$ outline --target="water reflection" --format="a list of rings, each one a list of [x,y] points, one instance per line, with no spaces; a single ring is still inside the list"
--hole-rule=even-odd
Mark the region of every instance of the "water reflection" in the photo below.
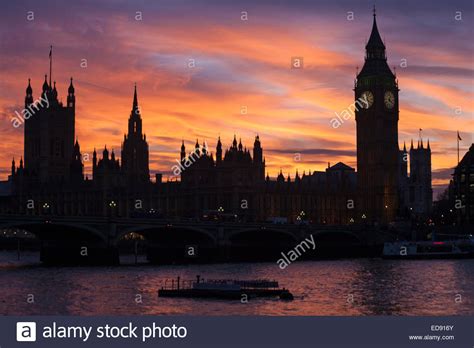
[[[87,315],[122,315],[131,314],[142,315],[195,314],[210,315],[462,315],[474,315],[474,260],[392,261],[377,259],[362,259],[331,261],[295,262],[283,271],[274,263],[255,263],[178,266],[65,267],[46,267],[29,265],[38,261],[36,254],[23,255],[22,264],[13,263],[16,255],[8,253],[0,253],[0,313],[10,315],[60,314]],[[198,274],[205,278],[266,278],[278,280],[282,286],[288,287],[295,296],[295,301],[286,302],[275,299],[253,299],[246,303],[231,301],[158,298],[157,293],[164,279],[179,276],[183,279],[193,279]],[[34,296],[34,303],[27,302],[29,293]]]

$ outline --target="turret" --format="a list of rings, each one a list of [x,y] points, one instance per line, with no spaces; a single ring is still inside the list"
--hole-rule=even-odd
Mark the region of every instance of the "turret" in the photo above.
[[[45,75],[45,80],[42,87],[42,94],[43,96],[48,94],[48,92],[50,88],[47,81],[47,75]]]
[[[216,160],[217,164],[220,164],[222,161],[222,145],[221,141],[220,136],[219,136],[216,149]]]
[[[82,161],[82,157],[78,140],[76,138],[75,146],[74,144],[73,154],[71,162],[70,171],[71,180],[74,182],[78,182],[83,180],[83,168],[84,166]]]
[[[11,172],[12,178],[15,174],[15,170],[16,168],[15,165],[15,161],[13,157],[12,162],[11,168]]]
[[[31,104],[33,103],[33,93],[32,88],[30,82],[30,78],[28,78],[28,85],[26,89],[25,104],[25,108],[26,108]]]
[[[261,146],[259,135],[257,135],[255,139],[253,151],[253,159],[254,163],[261,163],[263,159],[263,152]]]
[[[97,153],[95,148],[94,147],[93,156],[93,178],[95,178],[95,175],[97,167]]]
[[[282,169],[280,169],[280,172],[277,178],[277,182],[284,182],[285,180],[284,175],[283,177]]]
[[[103,159],[109,159],[109,153],[107,149],[106,144],[103,151]]]
[[[58,95],[56,87],[56,81],[54,81],[54,86],[52,90],[52,100],[57,101],[57,97]]]
[[[185,161],[184,160],[186,156],[185,148],[184,139],[182,141],[180,156],[181,161]]]
[[[202,150],[202,155],[205,156],[207,155],[207,152],[206,143],[207,142],[203,141]]]
[[[70,85],[68,89],[67,103],[67,107],[71,108],[75,108],[75,90],[73,84],[73,79],[71,76],[70,81]]]

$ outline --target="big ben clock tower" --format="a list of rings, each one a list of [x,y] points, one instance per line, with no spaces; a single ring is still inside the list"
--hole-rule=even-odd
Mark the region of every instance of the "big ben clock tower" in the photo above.
[[[369,222],[386,222],[393,221],[396,215],[398,206],[398,180],[397,176],[398,160],[398,127],[399,111],[398,84],[395,76],[389,68],[385,51],[385,46],[378,31],[374,8],[372,32],[366,46],[366,53],[364,66],[356,78],[354,92],[357,105],[362,105],[356,111],[355,115],[357,131],[357,163],[358,209],[359,219]]]

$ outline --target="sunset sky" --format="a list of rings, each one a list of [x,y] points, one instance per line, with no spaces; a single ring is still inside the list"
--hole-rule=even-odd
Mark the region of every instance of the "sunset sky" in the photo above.
[[[363,66],[364,48],[372,26],[372,1],[221,1],[175,0],[171,1],[84,1],[68,4],[58,1],[15,1],[3,3],[0,15],[0,180],[7,179],[13,155],[18,160],[23,153],[23,127],[13,128],[11,120],[15,111],[22,111],[28,77],[32,80],[34,99],[39,97],[44,76],[49,70],[49,46],[53,45],[53,80],[57,81],[59,96],[65,103],[69,78],[73,76],[76,93],[76,132],[83,152],[90,153],[95,149],[114,148],[118,155],[132,105],[133,86],[136,81],[144,128],[150,147],[151,172],[163,172],[165,177],[172,175],[171,167],[178,157],[182,138],[190,151],[197,138],[215,151],[216,139],[220,134],[224,147],[229,147],[235,133],[247,147],[252,148],[255,135],[260,135],[269,173],[273,178],[281,168],[286,173],[320,170],[339,161],[356,167],[354,117],[335,130],[329,121],[353,102],[353,86],[356,68]],[[425,142],[429,137],[432,151],[433,185],[436,193],[447,183],[456,163],[456,133],[458,129],[463,139],[460,143],[462,155],[474,141],[473,94],[473,6],[471,0],[446,2],[418,1],[377,1],[377,20],[380,33],[386,44],[389,66],[395,66],[400,88],[399,142],[417,141],[420,127]],[[291,57],[303,57],[304,68],[291,69]],[[86,173],[91,173],[91,162],[85,162]],[[28,20],[29,10],[34,12],[34,20]],[[242,20],[242,11],[247,12],[247,20]],[[462,20],[455,20],[459,10]]]

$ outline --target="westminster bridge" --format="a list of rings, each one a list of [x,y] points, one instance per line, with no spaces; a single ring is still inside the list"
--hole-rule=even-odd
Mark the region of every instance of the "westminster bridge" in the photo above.
[[[170,263],[215,262],[249,260],[275,260],[283,253],[294,248],[303,241],[314,240],[316,247],[312,250],[305,250],[301,258],[351,257],[377,253],[384,241],[392,237],[390,233],[362,225],[332,226],[327,225],[258,223],[178,220],[158,218],[140,218],[64,216],[0,215],[0,230],[19,230],[26,231],[36,236],[41,243],[40,259],[45,263],[58,264],[119,264],[119,244],[128,239],[135,238],[145,245],[148,261],[156,263]]]

